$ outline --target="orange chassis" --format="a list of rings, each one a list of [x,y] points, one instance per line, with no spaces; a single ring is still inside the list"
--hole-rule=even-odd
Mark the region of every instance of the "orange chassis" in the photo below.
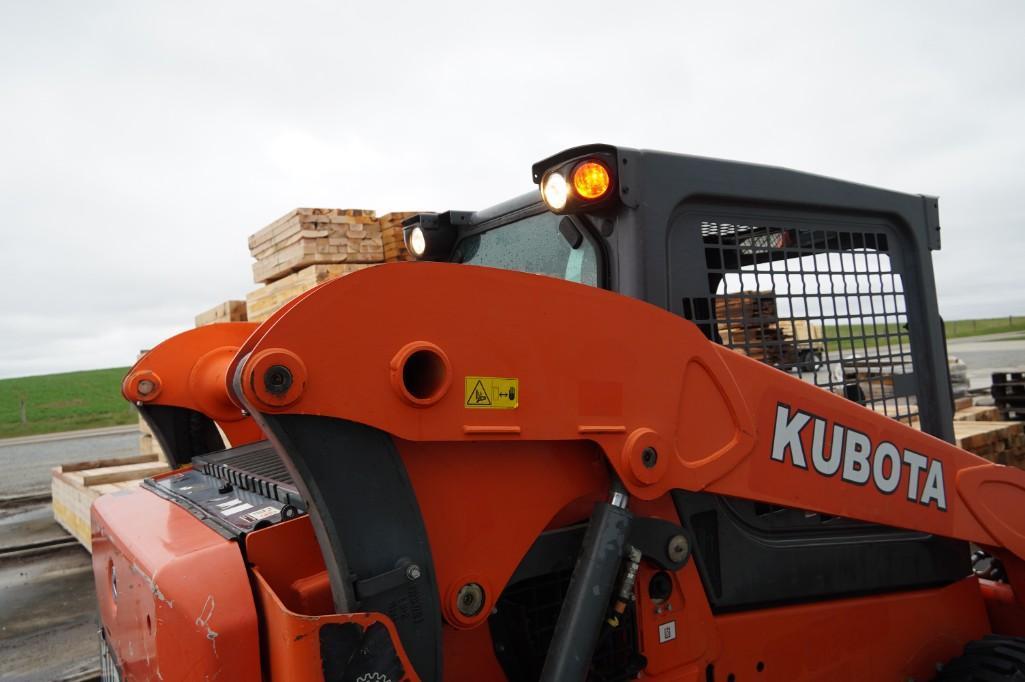
[[[655,604],[643,589],[636,590],[638,646],[646,659],[645,677],[663,680],[928,679],[968,641],[990,632],[1025,633],[1025,472],[997,465],[706,340],[692,323],[652,306],[612,293],[544,277],[471,266],[424,263],[386,265],[326,283],[292,302],[235,344],[200,329],[175,337],[173,355],[158,348],[140,360],[125,380],[125,396],[141,403],[171,399],[225,423],[232,404],[246,408],[295,471],[295,463],[273,420],[282,415],[311,415],[361,424],[391,435],[412,486],[430,545],[442,621],[441,667],[445,679],[502,679],[487,625],[488,616],[523,556],[543,531],[582,521],[618,478],[628,494],[634,516],[680,521],[668,494],[674,489],[706,491],[966,540],[988,549],[1003,561],[1009,582],[1000,584],[969,577],[945,587],[713,615],[693,560],[674,572],[671,597]],[[110,596],[110,567],[121,561],[143,598],[122,619],[109,602],[102,612],[106,633],[129,678],[145,679],[157,661],[164,679],[199,679],[223,670],[226,679],[317,679],[322,673],[316,631],[325,623],[385,624],[409,680],[432,675],[414,669],[392,622],[382,613],[338,613],[339,589],[325,573],[323,556],[330,522],[311,504],[310,515],[248,534],[245,557],[189,514],[145,491],[100,499],[94,509],[94,564],[102,607]],[[209,575],[193,573],[176,589],[219,596],[212,620],[201,607],[188,618],[172,618],[164,582],[179,579],[174,566],[194,566],[197,551],[224,563]],[[517,379],[519,404],[512,409],[468,409],[463,389],[467,376]],[[173,391],[171,377],[197,376],[196,361],[227,345],[238,349],[189,385],[189,395]],[[483,587],[484,607],[468,618],[456,606],[458,589],[470,581]],[[270,390],[267,371],[285,366],[292,380],[285,390]],[[207,630],[222,613],[230,615],[236,638]],[[140,376],[160,376],[159,395],[137,393]],[[234,435],[223,429],[233,446],[260,437],[249,430]],[[644,585],[656,569],[642,561],[637,584]],[[674,637],[659,636],[670,622]]]

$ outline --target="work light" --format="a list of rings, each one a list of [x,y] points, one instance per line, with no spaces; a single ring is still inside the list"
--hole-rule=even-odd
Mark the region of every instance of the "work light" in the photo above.
[[[593,145],[568,150],[533,165],[534,181],[540,185],[542,198],[551,211],[558,214],[568,214],[582,212],[592,212],[610,205],[619,197],[616,179],[617,160],[615,148],[607,145]]]

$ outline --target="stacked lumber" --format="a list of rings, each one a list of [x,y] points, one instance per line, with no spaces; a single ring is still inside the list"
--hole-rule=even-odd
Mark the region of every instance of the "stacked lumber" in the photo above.
[[[745,291],[735,294],[715,297],[715,316],[719,333],[724,344],[736,351],[760,361],[772,364],[779,364],[784,362],[783,352],[785,339],[777,312],[775,293],[771,291]]]
[[[249,293],[246,302],[249,313],[249,320],[255,322],[263,322],[283,305],[296,296],[330,279],[373,266],[373,263],[361,264],[343,264],[312,265]]]
[[[998,408],[991,406],[970,406],[965,408],[957,410],[954,415],[954,421],[992,422],[1001,421],[1001,414]]]
[[[414,261],[413,257],[406,249],[402,227],[402,221],[417,214],[416,212],[391,212],[380,217],[381,232],[385,262]]]
[[[219,304],[195,317],[195,326],[198,327],[215,323],[226,322],[247,321],[247,309],[245,301],[235,300],[230,300]]]
[[[357,263],[383,262],[384,258],[380,224],[373,211],[358,209],[297,208],[249,237],[249,251],[256,261],[253,265],[254,280],[259,283],[271,282],[314,264]]]
[[[168,471],[169,467],[155,455],[138,455],[133,457],[82,462],[55,467],[52,471],[51,485],[52,505],[55,520],[71,534],[87,549],[91,551],[91,525],[90,508],[94,500],[102,495],[136,487],[141,483],[142,479]]]
[[[1018,422],[986,421],[954,421],[954,429],[957,445],[961,448],[994,462],[1025,469],[1025,424]]]
[[[417,214],[413,212],[393,212],[377,217],[374,211],[359,209],[297,208],[249,237],[249,251],[256,261],[253,265],[254,281],[266,285],[246,295],[246,318],[253,322],[263,322],[289,300],[327,280],[354,272],[379,263],[414,260],[405,248],[402,232],[402,221]]]

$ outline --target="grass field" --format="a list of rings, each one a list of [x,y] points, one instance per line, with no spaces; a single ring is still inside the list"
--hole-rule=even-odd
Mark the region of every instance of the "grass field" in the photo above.
[[[0,380],[0,438],[128,424],[134,423],[138,418],[136,410],[120,395],[120,384],[128,367],[7,379]],[[22,412],[24,402],[24,422]]]
[[[889,344],[896,345],[898,341],[898,334],[902,334],[905,345],[909,342],[907,331],[894,322],[863,325],[856,324],[835,326],[829,325],[823,326],[823,336],[827,350],[851,350],[852,344],[855,350]],[[946,321],[945,326],[947,340],[951,339],[1010,332],[1025,332],[1025,317],[1015,316],[1008,317]]]
[[[1005,317],[949,321],[945,322],[946,334],[948,339],[1009,332],[1020,332],[1025,331],[1025,317],[1017,316],[1007,316]]]

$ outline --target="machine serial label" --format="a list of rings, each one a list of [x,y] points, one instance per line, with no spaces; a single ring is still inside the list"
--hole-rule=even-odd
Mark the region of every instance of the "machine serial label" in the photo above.
[[[659,642],[664,643],[676,639],[676,628],[675,621],[671,621],[659,625]]]
[[[489,409],[514,409],[518,407],[519,392],[518,379],[514,378],[483,377],[477,376],[466,376],[464,380],[464,404],[466,408]]]
[[[870,480],[879,492],[888,495],[900,490],[908,501],[926,506],[934,505],[939,511],[947,511],[943,463],[908,449],[902,449],[887,441],[873,443],[869,436],[839,423],[829,424],[828,420],[798,409],[791,417],[790,406],[780,403],[776,408],[771,455],[772,460],[783,463],[790,462],[794,467],[809,470],[809,457],[812,469],[822,476],[831,477],[839,473],[842,481],[859,486],[867,485]],[[830,436],[827,448],[827,432]]]

